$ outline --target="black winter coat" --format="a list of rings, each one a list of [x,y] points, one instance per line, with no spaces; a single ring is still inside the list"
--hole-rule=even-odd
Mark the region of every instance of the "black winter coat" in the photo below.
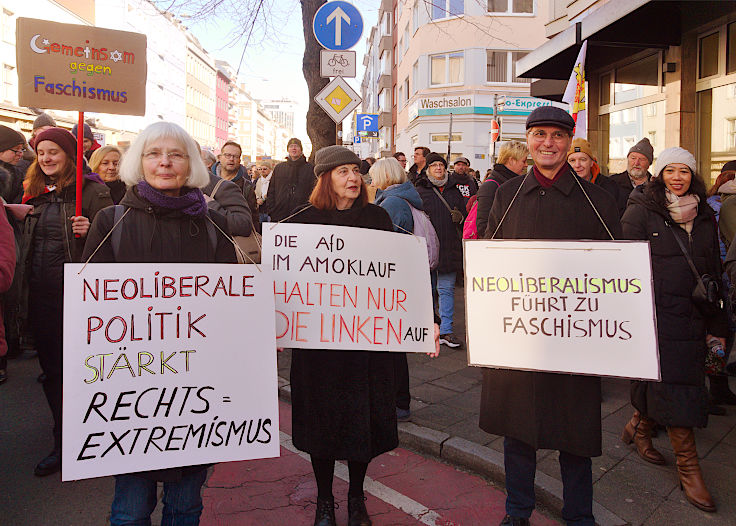
[[[293,444],[299,449],[317,458],[350,460],[365,462],[398,446],[393,353],[378,351],[303,350],[294,348],[292,355],[290,379],[291,384]],[[387,212],[378,206],[369,204],[361,208],[356,204],[353,208],[341,211],[308,208],[289,221],[310,224],[337,225],[393,231],[393,225]]]
[[[477,202],[476,231],[481,238],[485,233],[489,215],[497,189],[507,181],[519,176],[503,164],[496,163],[491,174],[483,183],[480,187],[477,193]]]
[[[429,216],[438,237],[440,246],[439,263],[436,269],[439,273],[457,272],[462,270],[462,245],[461,236],[456,226],[451,219],[451,214],[447,207],[434,190],[436,187],[450,208],[457,208],[465,217],[467,213],[466,206],[467,200],[457,187],[457,182],[453,173],[450,173],[446,184],[441,190],[433,185],[426,175],[421,176],[414,182],[423,203],[423,209]]]
[[[479,426],[486,432],[515,438],[537,449],[555,449],[586,457],[599,456],[601,452],[601,394],[599,377],[496,369],[484,369]],[[508,208],[508,213],[496,236],[501,239],[590,239],[605,240],[610,238],[575,180],[580,182],[614,237],[620,237],[620,226],[616,204],[609,194],[601,188],[578,178],[570,168],[551,188],[543,188],[530,170],[527,176],[512,179],[497,189],[486,232],[493,232]],[[509,205],[521,185],[521,190],[509,210]]]
[[[179,211],[162,208],[153,205],[138,194],[136,187],[130,187],[119,204],[131,209],[116,227],[122,229],[117,254],[112,245],[112,237],[108,237],[90,260],[94,263],[131,263],[154,262],[181,263],[194,262],[217,263],[237,263],[233,245],[216,229],[217,244],[213,246],[204,218],[194,218]],[[108,207],[99,213],[91,225],[84,249],[83,259],[89,258],[114,225],[114,207]],[[207,465],[196,465],[135,473],[150,480],[173,482],[180,480],[185,475],[206,469]],[[208,210],[210,217],[224,232],[229,233],[225,218],[215,211]]]
[[[672,221],[669,213],[647,198],[640,186],[632,192],[627,209],[622,219],[624,238],[649,241],[652,262],[661,375],[662,382],[632,382],[632,404],[645,415],[666,426],[683,427],[703,427],[707,424],[708,408],[708,394],[705,387],[705,374],[706,332],[725,338],[728,330],[724,311],[706,319],[692,301],[691,295],[697,281],[673,235],[678,236],[689,251],[699,273],[708,273],[712,276],[721,276],[718,236],[712,210],[704,199],[700,202],[691,235]]]
[[[22,185],[28,165],[21,162],[15,165],[0,161],[0,168],[5,169],[0,171],[0,196],[8,203],[20,203],[23,195],[23,189]]]
[[[628,193],[624,191],[617,183],[610,178],[602,174],[598,174],[594,184],[607,191],[614,199],[616,201],[619,212],[619,218],[623,215],[627,205]]]
[[[273,171],[272,177],[269,184],[266,199],[262,206],[273,222],[278,222],[286,218],[297,208],[308,203],[309,197],[316,183],[316,177],[314,173],[314,167],[311,163],[307,162],[306,157],[302,156],[295,160],[289,158],[284,162],[277,164]]]

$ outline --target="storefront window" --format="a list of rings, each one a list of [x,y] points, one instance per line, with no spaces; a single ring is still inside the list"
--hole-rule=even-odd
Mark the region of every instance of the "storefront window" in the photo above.
[[[648,138],[652,144],[655,158],[664,147],[665,125],[665,101],[660,101],[613,112],[608,115],[608,125],[609,147],[607,168],[610,175],[626,170],[626,157],[630,148],[643,138]]]
[[[717,32],[699,39],[699,77],[700,79],[712,76],[718,74],[718,61],[719,33]]]
[[[708,186],[715,180],[725,162],[736,159],[736,83],[698,92],[699,120],[699,134],[698,169]]]
[[[659,93],[659,54],[654,54],[632,63],[615,69],[614,100],[614,104],[620,104]]]

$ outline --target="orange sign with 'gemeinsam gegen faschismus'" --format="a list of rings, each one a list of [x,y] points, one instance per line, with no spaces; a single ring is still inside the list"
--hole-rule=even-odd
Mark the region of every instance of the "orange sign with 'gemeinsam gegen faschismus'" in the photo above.
[[[81,25],[65,24],[29,18],[17,18],[16,41],[19,87],[19,102],[21,106],[130,115],[145,115],[145,90],[147,70],[146,59],[146,36],[142,34]]]

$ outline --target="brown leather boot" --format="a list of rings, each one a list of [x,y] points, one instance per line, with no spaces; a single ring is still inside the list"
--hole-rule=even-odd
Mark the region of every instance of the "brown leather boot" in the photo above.
[[[703,480],[701,470],[699,465],[693,430],[692,428],[668,427],[667,430],[676,458],[681,488],[684,492],[687,499],[692,505],[706,512],[715,512],[716,508],[711,495],[707,489]]]
[[[659,465],[665,464],[665,459],[661,453],[654,448],[651,438],[654,422],[650,419],[641,415],[639,411],[635,411],[630,421],[625,425],[621,439],[624,443],[628,444],[635,443],[638,455],[644,460],[651,463]]]

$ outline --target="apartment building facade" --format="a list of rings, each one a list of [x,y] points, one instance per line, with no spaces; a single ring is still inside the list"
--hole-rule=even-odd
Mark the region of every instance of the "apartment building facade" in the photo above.
[[[215,114],[216,102],[216,86],[217,70],[213,59],[191,33],[187,33],[186,58],[186,131],[204,148],[214,149],[216,145],[216,118]]]

